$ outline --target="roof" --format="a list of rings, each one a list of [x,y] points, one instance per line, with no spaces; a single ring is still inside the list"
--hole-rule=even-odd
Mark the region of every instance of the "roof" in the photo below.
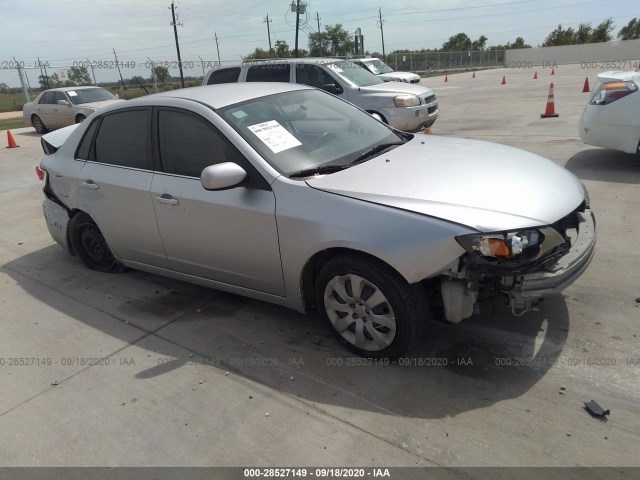
[[[148,105],[153,103],[153,98],[168,97],[193,100],[210,106],[215,109],[238,103],[260,97],[292,91],[303,90],[313,88],[303,85],[275,82],[251,82],[247,83],[231,83],[202,86],[173,90],[146,96],[127,101],[127,106],[142,104]]]

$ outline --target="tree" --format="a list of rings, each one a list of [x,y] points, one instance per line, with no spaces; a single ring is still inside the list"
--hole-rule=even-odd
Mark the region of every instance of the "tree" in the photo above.
[[[542,45],[543,47],[552,46],[569,45],[593,43],[607,42],[612,40],[611,32],[613,29],[613,20],[610,18],[593,27],[589,24],[581,23],[575,31],[571,28],[563,29],[561,24],[557,26],[546,38]]]
[[[309,44],[309,51],[312,56],[347,56],[353,53],[355,49],[355,44],[349,32],[343,29],[340,23],[335,25],[326,25],[324,32],[317,32],[309,34],[308,40]]]
[[[268,59],[274,56],[270,52],[258,47],[251,53],[244,57],[243,56],[243,60]]]
[[[0,93],[4,94],[9,92],[9,88],[7,84],[5,83],[0,83]]]
[[[481,50],[485,48],[486,43],[488,39],[485,35],[481,35],[478,40],[472,42],[472,50]]]
[[[614,27],[613,24],[613,19],[609,18],[598,25],[593,29],[588,43],[595,43],[608,42],[612,40],[612,36],[611,33]]]
[[[155,75],[158,81],[159,80],[163,86],[165,84],[164,83],[167,79],[171,78],[168,68],[163,66],[156,66],[155,68],[154,66],[152,71]]]
[[[460,51],[471,50],[472,45],[472,41],[466,34],[462,32],[450,37],[442,46],[441,51]]]
[[[289,49],[289,47],[286,41],[282,40],[276,40],[274,45],[275,45],[274,51],[277,58],[286,58],[291,57],[291,53]]]
[[[528,48],[532,48],[531,45],[526,44],[523,38],[521,37],[517,37],[515,41],[512,43],[507,43],[507,49],[517,49]]]
[[[86,67],[74,67],[69,68],[68,73],[68,79],[66,83],[67,86],[77,86],[90,85],[93,83],[91,78]]]
[[[619,40],[627,40],[640,39],[640,19],[634,17],[627,25],[621,28],[617,35]]]
[[[54,73],[50,75],[45,75],[43,74],[39,75],[38,80],[40,84],[43,89],[56,88],[63,86],[63,83],[59,79],[57,73]]]

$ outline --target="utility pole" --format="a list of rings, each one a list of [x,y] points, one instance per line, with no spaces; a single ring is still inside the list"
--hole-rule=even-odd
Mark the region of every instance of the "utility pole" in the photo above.
[[[296,22],[295,43],[295,48],[294,57],[297,58],[298,56],[298,42],[299,24],[300,4],[300,0],[296,0]]]
[[[270,28],[269,24],[273,21],[271,20],[270,20],[268,15],[267,13],[266,19],[262,20],[264,21],[262,22],[267,24],[268,34],[269,47],[269,51],[272,52],[272,47],[270,33]]]
[[[178,23],[176,21],[174,1],[171,4],[172,17],[172,21],[171,26],[173,26],[178,60],[179,69],[180,73],[181,83],[182,88],[185,88],[183,71],[181,59],[178,39],[177,28]]]
[[[320,19],[319,14],[320,13],[316,12],[316,16],[318,31],[318,39],[320,50],[320,55],[322,58],[323,54],[323,51],[321,34],[320,25]]]
[[[221,65],[219,49],[219,45],[218,41],[217,32],[214,32],[215,39],[216,43],[217,52],[218,60],[218,66],[220,67]]]
[[[383,23],[384,23],[382,18],[381,9],[379,9],[379,24],[381,32],[382,42],[383,57],[384,57],[386,61],[385,47],[384,42]]]
[[[121,80],[121,84],[124,91],[125,87],[124,81],[122,76],[120,66],[117,57],[116,52],[114,47],[113,51],[115,59],[115,62],[118,69]]]
[[[97,85],[96,81],[94,68],[92,62],[87,58],[86,57],[89,66],[91,69],[92,76],[93,80],[93,84],[96,85]]]

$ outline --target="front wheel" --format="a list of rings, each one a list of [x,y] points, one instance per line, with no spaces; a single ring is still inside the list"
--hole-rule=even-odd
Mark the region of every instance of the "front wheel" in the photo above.
[[[79,212],[71,219],[69,226],[69,236],[72,247],[88,268],[98,271],[108,273],[119,273],[124,271],[125,267],[114,257],[101,232],[91,217],[85,213]]]
[[[329,261],[321,269],[316,279],[315,291],[318,310],[340,342],[353,352],[361,356],[377,358],[395,358],[403,354],[414,340],[419,338],[423,321],[427,314],[425,294],[419,286],[410,285],[396,272],[383,264],[358,256],[340,256]]]
[[[37,133],[41,134],[45,134],[48,130],[39,116],[34,114],[31,118],[32,124]]]
[[[80,114],[78,114],[75,119],[75,123],[80,123],[87,118],[85,117],[87,116]]]

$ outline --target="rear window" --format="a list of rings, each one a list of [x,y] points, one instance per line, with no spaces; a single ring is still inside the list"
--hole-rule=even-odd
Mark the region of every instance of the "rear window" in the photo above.
[[[232,68],[228,68],[217,70],[212,72],[207,82],[208,85],[214,84],[233,83],[237,83],[240,73],[240,67],[234,67]]]
[[[249,82],[282,82],[289,83],[290,79],[290,64],[286,63],[275,64],[274,62],[262,65],[253,65],[248,69],[246,81]]]

